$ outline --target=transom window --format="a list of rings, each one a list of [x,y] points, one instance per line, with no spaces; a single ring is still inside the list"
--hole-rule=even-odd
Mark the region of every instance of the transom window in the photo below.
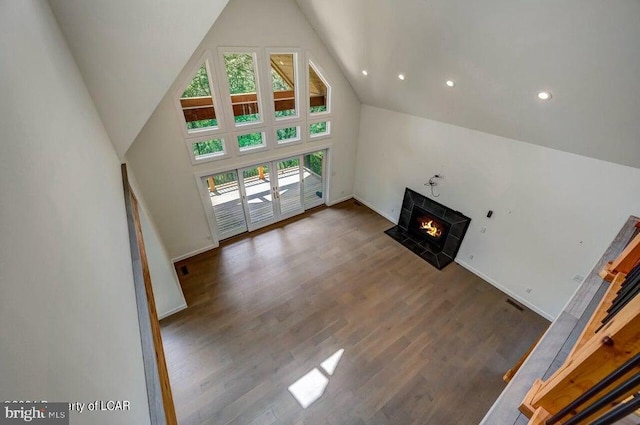
[[[200,161],[224,155],[225,154],[224,147],[224,140],[220,138],[216,139],[204,140],[191,143],[191,148],[192,148],[194,157],[196,161]]]
[[[331,132],[331,121],[317,121],[319,122],[314,122],[309,125],[309,135],[311,139],[315,139],[324,138],[329,136]]]
[[[276,136],[277,144],[280,145],[287,144],[291,144],[295,142],[301,141],[300,126],[292,126],[290,127],[282,127],[276,129]]]
[[[256,131],[258,132],[254,132],[240,135],[237,136],[238,146],[240,153],[244,152],[262,148],[266,146],[265,141],[265,136],[264,132]]]

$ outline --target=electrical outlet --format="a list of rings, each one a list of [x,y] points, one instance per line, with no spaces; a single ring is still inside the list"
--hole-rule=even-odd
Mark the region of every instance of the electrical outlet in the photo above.
[[[584,280],[584,277],[579,274],[577,274],[573,277],[573,281],[580,283]]]

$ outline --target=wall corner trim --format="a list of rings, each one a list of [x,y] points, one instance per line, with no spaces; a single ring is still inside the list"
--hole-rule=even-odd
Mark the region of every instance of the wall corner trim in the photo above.
[[[183,304],[164,313],[159,315],[157,319],[161,320],[185,309],[188,307],[186,303],[187,302],[183,303]]]
[[[181,255],[173,258],[171,259],[172,263],[177,263],[175,262],[181,261],[199,254],[210,250],[218,247],[219,246],[214,244],[210,244],[206,246],[201,248]]]

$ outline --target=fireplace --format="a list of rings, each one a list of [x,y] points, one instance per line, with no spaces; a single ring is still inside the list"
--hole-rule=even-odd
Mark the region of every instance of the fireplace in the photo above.
[[[420,207],[414,206],[409,223],[408,231],[416,237],[426,241],[434,245],[440,249],[444,248],[444,242],[445,242],[451,226],[446,221],[439,219]]]
[[[459,212],[445,206],[406,187],[398,225],[384,232],[440,270],[454,260],[470,223],[471,219]]]

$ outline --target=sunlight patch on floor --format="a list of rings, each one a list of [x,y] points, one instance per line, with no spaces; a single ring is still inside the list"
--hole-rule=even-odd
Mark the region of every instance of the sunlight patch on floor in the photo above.
[[[328,384],[329,380],[316,368],[314,369],[302,377],[288,388],[289,391],[303,408],[306,408],[322,396]]]
[[[288,388],[289,391],[298,402],[305,409],[320,398],[323,394],[330,380],[317,368],[315,368],[299,379]],[[333,354],[321,363],[321,367],[329,376],[333,375],[344,352],[344,349],[340,349]]]
[[[337,350],[338,351],[321,363],[321,368],[328,374],[332,376],[338,364],[344,352],[344,349]]]

